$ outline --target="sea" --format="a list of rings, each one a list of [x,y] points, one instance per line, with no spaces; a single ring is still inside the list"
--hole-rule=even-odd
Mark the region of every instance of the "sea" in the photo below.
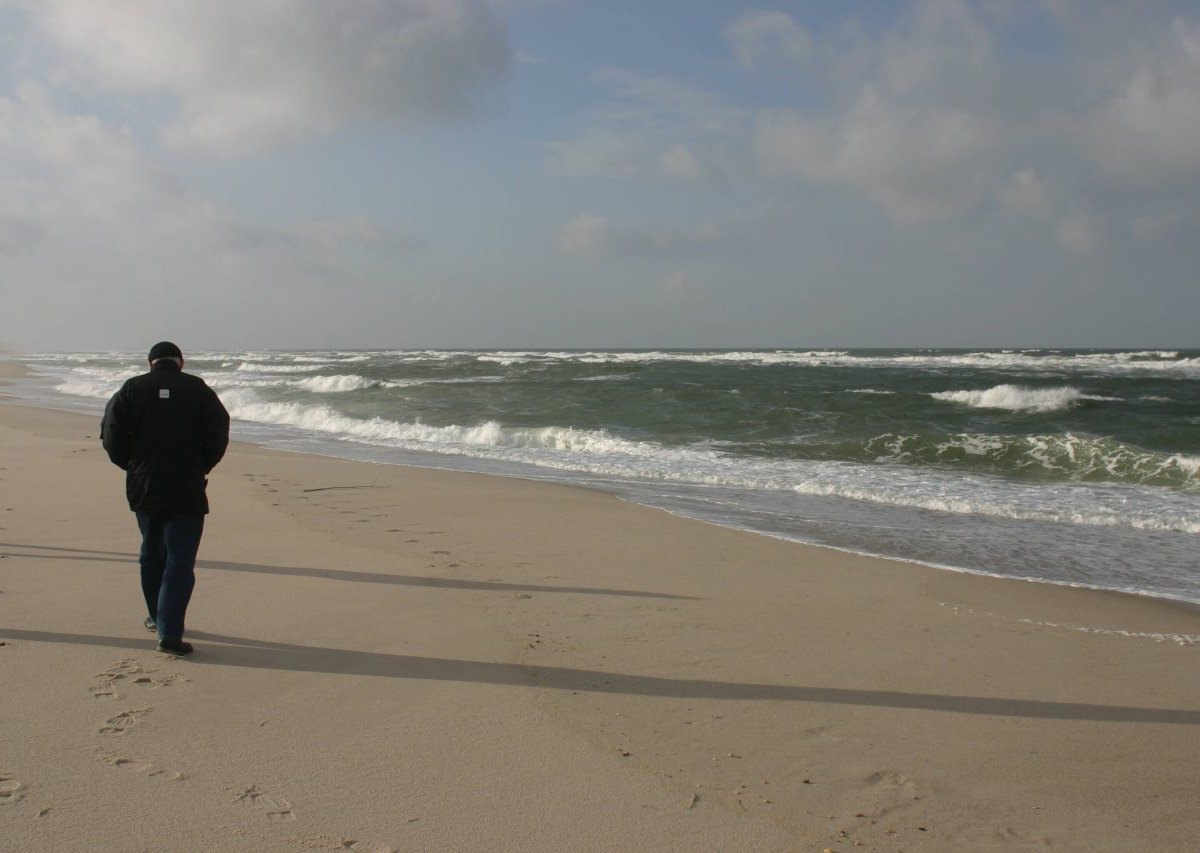
[[[968,572],[1200,602],[1200,350],[913,349],[748,350],[309,350],[189,352],[186,367],[214,387],[234,419],[233,438],[275,448],[384,464],[463,470],[586,486],[687,517],[786,539]],[[144,352],[47,353],[20,356],[34,374],[8,388],[29,403],[96,414],[124,380],[145,370]]]

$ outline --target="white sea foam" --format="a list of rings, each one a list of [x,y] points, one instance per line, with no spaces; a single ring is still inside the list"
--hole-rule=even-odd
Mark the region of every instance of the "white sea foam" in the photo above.
[[[1105,359],[1109,358],[1126,361],[1164,359],[1168,360],[1179,359],[1179,351],[1155,350],[1142,351],[1111,353],[1090,353],[1079,355],[1080,358],[1086,360]]]
[[[1083,370],[1096,374],[1127,375],[1147,372],[1200,377],[1200,358],[1185,358],[1175,351],[1159,350],[1089,353],[1068,353],[1051,350],[1013,350],[973,352],[909,351],[905,353],[835,350],[660,351],[578,351],[532,350],[491,351],[447,350],[398,350],[366,354],[344,351],[291,354],[247,352],[239,356],[247,363],[240,369],[284,372],[289,368],[297,371],[309,363],[315,367],[382,358],[404,363],[429,362],[441,363],[467,359],[509,367],[530,364],[568,362],[583,364],[650,364],[654,363],[745,364],[864,368],[895,367],[940,369],[963,368],[1051,374]],[[213,355],[217,359],[230,357],[228,353]]]
[[[991,460],[999,467],[1025,472],[1036,470],[1079,482],[1098,479],[1115,483],[1168,485],[1200,492],[1200,457],[1181,454],[1166,454],[1132,446],[1108,437],[1085,436],[1072,433],[1058,434],[1004,435],[963,433],[935,439],[922,434],[881,434],[865,443],[864,449],[880,462],[921,463],[954,463],[971,457]]]
[[[80,379],[68,380],[59,384],[56,389],[61,393],[68,395],[88,398],[107,399],[116,391],[120,383],[102,380],[89,380],[81,378]]]
[[[1087,369],[1095,373],[1164,369],[1195,373],[1196,366],[1170,352],[1087,355],[1017,352],[960,354],[926,353],[853,355],[843,351],[706,353],[535,352],[484,353],[413,351],[369,355],[308,352],[306,362],[281,354],[214,354],[189,360],[195,365],[213,364],[213,372],[200,374],[219,391],[234,417],[292,441],[295,436],[379,447],[384,460],[392,448],[538,466],[543,469],[687,487],[720,486],[748,492],[775,491],[786,505],[789,493],[847,498],[883,506],[906,507],[949,514],[1200,535],[1200,510],[1195,501],[1200,482],[1200,457],[1157,453],[1083,435],[1012,436],[966,435],[934,439],[918,436],[880,436],[877,461],[857,463],[750,457],[722,453],[717,442],[679,447],[635,441],[606,432],[561,426],[532,428],[506,426],[499,420],[438,426],[405,417],[402,408],[381,409],[379,418],[356,418],[336,410],[337,392],[364,390],[371,382],[350,370],[324,377],[353,358],[380,359],[382,363],[527,363],[646,364],[657,361],[925,368],[972,366],[1025,372]],[[39,369],[61,379],[60,392],[103,401],[127,378],[142,371],[143,354],[94,358],[110,367],[91,367],[87,357],[47,356]],[[977,391],[943,391],[939,399],[950,405],[985,407],[989,402],[1009,411],[1057,411],[1104,398],[1086,395],[1069,384],[1043,390],[1008,384]],[[466,377],[456,368],[437,378],[388,380],[388,387],[429,383],[512,382],[502,369],[486,377]],[[1028,481],[973,473],[990,467],[978,457],[995,456],[1003,468],[1030,466]],[[886,370],[854,381],[865,385],[839,393],[873,394],[888,386]],[[271,401],[277,390],[294,389],[311,395],[306,403]],[[592,379],[616,381],[616,374]]]
[[[239,369],[285,372],[288,367],[297,370],[383,358],[408,363],[425,361],[442,362],[469,359],[506,365],[562,361],[582,363],[638,364],[664,362],[779,364],[806,366],[886,367],[891,366],[941,368],[956,367],[1041,373],[1056,373],[1084,369],[1098,374],[1164,373],[1200,376],[1200,357],[1182,357],[1178,351],[1162,350],[1085,353],[1073,353],[1054,350],[1012,350],[972,352],[910,351],[902,353],[836,350],[654,351],[571,351],[537,350],[490,351],[450,350],[395,350],[372,353],[349,351],[319,351],[284,353],[250,351],[238,354],[225,352],[192,354],[189,360],[208,359],[230,366],[241,361]],[[71,364],[96,359],[127,358],[131,364],[140,364],[144,357],[141,353],[111,353],[37,354],[31,357]]]
[[[118,368],[101,368],[90,366],[72,367],[65,371],[52,366],[46,370],[47,374],[59,378],[56,390],[63,394],[88,398],[107,399],[118,389],[125,380],[135,375],[137,371]]]
[[[933,398],[979,408],[1019,411],[1045,412],[1065,410],[1082,401],[1113,401],[1117,398],[1083,394],[1079,389],[1068,386],[1052,388],[1032,388],[1007,384],[1003,384],[984,390],[961,390],[930,393]]]
[[[1059,628],[1080,632],[1129,638],[1148,639],[1158,642],[1170,642],[1183,646],[1200,645],[1200,635],[1176,633],[1147,632],[1133,631],[1122,629],[1111,629],[1034,620],[1022,617],[1019,622],[1046,627]]]
[[[269,374],[274,373],[312,373],[330,364],[328,361],[315,361],[303,364],[286,364],[255,362],[244,362],[238,365],[236,370],[240,372],[249,372]]]
[[[333,375],[312,377],[294,383],[296,387],[316,393],[339,393],[365,389],[379,386],[380,382],[355,375]]]
[[[1149,508],[1144,512],[1118,506],[1095,506],[1085,509],[1078,507],[1078,495],[1062,495],[1059,499],[1042,491],[1014,492],[1010,497],[985,491],[955,496],[940,494],[927,483],[906,489],[901,481],[892,481],[871,485],[869,478],[855,483],[806,482],[795,487],[796,492],[807,495],[844,497],[869,502],[960,515],[979,515],[1005,519],[1112,528],[1125,527],[1140,530],[1200,534],[1200,518],[1192,507],[1179,506],[1173,512],[1161,513]]]
[[[893,465],[750,459],[725,455],[711,448],[667,446],[624,439],[602,430],[582,430],[568,427],[508,428],[494,420],[472,425],[441,426],[376,418],[353,419],[327,406],[260,401],[251,389],[231,391],[225,402],[234,416],[247,421],[298,428],[341,440],[434,453],[459,455],[525,464],[544,468],[647,481],[779,491],[835,497],[956,514],[983,515],[1002,518],[1200,534],[1200,507],[1186,494],[1139,491],[1137,486],[1106,488],[1097,485],[1045,484],[1029,485],[961,474],[949,477],[924,469]],[[1183,460],[1196,471],[1200,460]],[[981,439],[980,452],[988,450]]]
[[[421,380],[423,384],[439,385],[470,384],[493,384],[511,381],[507,377],[498,375],[487,375],[488,376],[442,378]]]
[[[438,357],[470,357],[507,366],[543,362],[568,361],[589,364],[634,364],[691,362],[705,364],[738,363],[824,367],[834,366],[859,367],[886,367],[890,366],[1006,370],[1022,373],[1058,373],[1083,369],[1100,374],[1126,375],[1140,372],[1200,375],[1200,358],[1181,358],[1177,351],[1145,351],[1086,353],[1064,353],[1060,351],[1013,350],[952,353],[934,351],[900,354],[840,350],[708,351],[586,351],[514,351],[438,353]]]
[[[1163,463],[1164,467],[1176,467],[1186,472],[1194,479],[1200,479],[1200,457],[1175,454],[1167,458],[1167,460]]]
[[[653,456],[659,451],[656,445],[629,441],[611,435],[605,431],[580,430],[568,427],[547,427],[531,429],[506,429],[494,420],[475,425],[432,426],[416,421],[407,423],[381,418],[360,419],[346,416],[325,405],[306,405],[290,402],[265,402],[258,399],[251,390],[227,394],[226,405],[232,416],[251,422],[299,427],[340,438],[385,443],[437,452],[457,452],[474,447],[542,449],[587,454],[618,453],[635,456]]]

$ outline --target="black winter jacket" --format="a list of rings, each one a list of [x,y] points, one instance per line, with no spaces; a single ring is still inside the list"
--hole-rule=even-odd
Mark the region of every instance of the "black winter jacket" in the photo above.
[[[229,415],[215,393],[200,377],[185,373],[173,360],[158,360],[148,373],[129,379],[109,401],[101,425],[101,442],[111,461],[126,472],[126,495],[131,510],[153,514],[207,514],[206,476],[223,456],[229,441]]]

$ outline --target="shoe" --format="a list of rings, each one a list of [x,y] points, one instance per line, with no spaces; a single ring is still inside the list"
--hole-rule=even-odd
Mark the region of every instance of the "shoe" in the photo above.
[[[180,639],[159,639],[157,647],[157,651],[181,656],[193,653],[193,645]]]
[[[144,621],[144,625],[147,630],[153,631],[157,630],[156,622],[151,616],[147,616]]]

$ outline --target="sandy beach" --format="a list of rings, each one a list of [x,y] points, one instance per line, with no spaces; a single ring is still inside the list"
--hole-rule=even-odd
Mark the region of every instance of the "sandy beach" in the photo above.
[[[98,446],[98,418],[0,403],[0,850],[235,851],[1024,850],[1195,850],[1200,833],[1200,614],[1168,601],[967,575],[815,548],[686,520],[591,491],[495,477],[347,462],[236,444],[210,479],[211,503],[187,634],[197,650],[188,660],[157,653],[143,620],[136,565],[137,527],[123,500],[122,476]]]

